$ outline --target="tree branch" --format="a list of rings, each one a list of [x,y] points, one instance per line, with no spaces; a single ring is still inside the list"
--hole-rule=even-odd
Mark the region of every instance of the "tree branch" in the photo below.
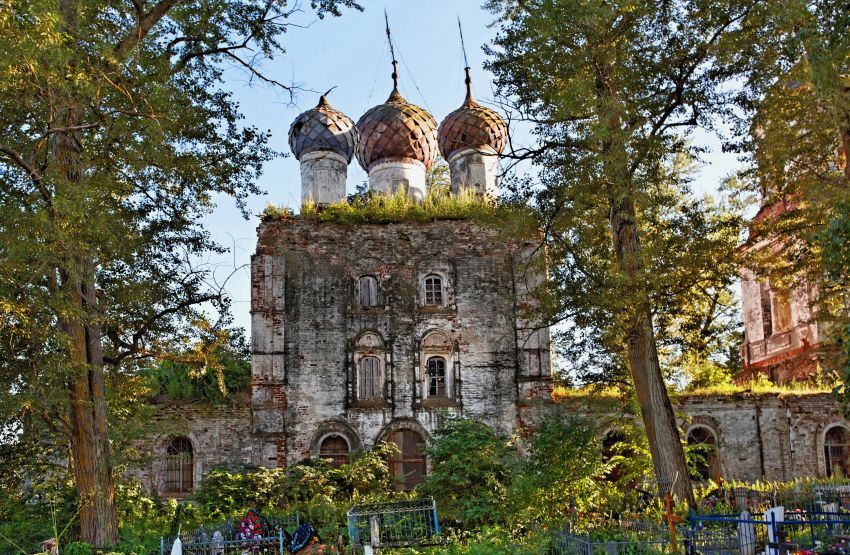
[[[151,30],[167,13],[171,9],[182,2],[184,0],[160,0],[149,12],[141,17],[138,17],[141,13],[140,9],[141,7],[138,2],[134,2],[137,13],[137,24],[134,30],[124,37],[115,48],[115,52],[119,58],[124,56],[140,42],[144,39]]]

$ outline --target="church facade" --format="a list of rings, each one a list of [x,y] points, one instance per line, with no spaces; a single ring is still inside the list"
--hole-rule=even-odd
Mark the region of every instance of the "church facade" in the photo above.
[[[422,447],[444,419],[457,416],[475,417],[503,434],[513,434],[533,425],[540,415],[553,409],[549,330],[530,319],[535,303],[532,293],[547,277],[531,263],[539,246],[535,238],[506,238],[496,230],[467,219],[345,224],[310,218],[267,215],[259,222],[257,247],[251,263],[252,375],[250,396],[234,398],[227,406],[186,405],[169,407],[156,415],[158,434],[146,443],[154,462],[136,473],[148,486],[168,497],[185,497],[212,467],[283,467],[308,459],[322,458],[344,465],[355,452],[388,440],[397,444],[401,454],[389,463],[400,489],[413,489],[428,471]],[[439,151],[450,166],[452,194],[468,191],[483,198],[497,194],[498,157],[507,139],[507,128],[498,114],[474,101],[467,69],[467,95],[461,107],[438,124],[428,112],[404,100],[396,85],[387,101],[366,112],[356,124],[322,97],[318,105],[297,117],[289,132],[290,147],[301,165],[302,199],[320,209],[345,200],[347,169],[354,158],[368,172],[370,189],[384,194],[402,191],[420,201],[427,194],[425,174]],[[749,480],[850,474],[850,429],[837,402],[827,394],[793,396],[740,394],[677,397],[674,402],[686,442],[712,445],[712,456],[701,477]],[[762,289],[744,275],[743,292],[747,339],[743,352],[749,368],[758,363],[760,350],[789,352],[813,338],[801,308],[766,332]],[[600,421],[600,441],[615,431],[618,414],[599,413],[579,403],[567,403],[559,409],[592,415]]]

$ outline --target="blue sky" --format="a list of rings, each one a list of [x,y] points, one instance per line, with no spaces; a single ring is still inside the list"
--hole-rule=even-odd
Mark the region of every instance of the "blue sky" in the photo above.
[[[486,57],[481,47],[493,40],[496,30],[489,26],[494,17],[480,7],[482,0],[429,0],[425,3],[406,0],[364,1],[366,12],[346,11],[342,17],[319,20],[307,9],[292,20],[303,28],[290,28],[282,40],[287,52],[261,64],[265,73],[281,82],[296,82],[306,89],[298,93],[293,104],[288,94],[248,81],[248,76],[236,69],[227,72],[228,85],[239,101],[247,123],[272,132],[271,147],[287,155],[267,163],[259,185],[267,194],[250,198],[247,205],[254,216],[245,221],[230,199],[221,198],[215,211],[205,219],[205,224],[215,239],[232,250],[208,261],[216,266],[219,279],[237,269],[226,286],[233,301],[233,314],[237,325],[250,330],[250,293],[248,264],[256,242],[257,216],[268,203],[298,208],[300,196],[299,163],[291,156],[287,143],[288,128],[298,114],[316,104],[320,93],[336,86],[329,98],[332,105],[356,121],[368,109],[384,101],[391,91],[391,68],[384,27],[384,7],[388,12],[399,64],[401,92],[408,100],[429,110],[439,122],[462,102],[464,93],[462,56],[457,28],[458,15],[462,22],[476,99],[485,103],[493,99],[492,75],[483,68]],[[712,152],[706,155],[695,184],[696,191],[714,192],[723,177],[736,169],[734,156],[721,154],[717,138],[699,133],[694,141],[712,146]],[[349,167],[348,188],[350,192],[367,178],[355,159]],[[520,141],[527,140],[527,134],[520,133]]]

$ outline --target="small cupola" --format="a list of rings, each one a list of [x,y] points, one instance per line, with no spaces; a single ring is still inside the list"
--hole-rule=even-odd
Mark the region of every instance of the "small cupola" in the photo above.
[[[498,191],[497,177],[498,173],[498,158],[507,143],[507,126],[501,116],[495,111],[477,103],[472,93],[470,67],[465,68],[466,97],[462,106],[448,115],[439,126],[438,141],[441,154],[449,164],[451,177],[451,189],[454,194],[470,189],[481,195],[496,195]]]
[[[301,168],[302,202],[310,200],[320,206],[325,206],[345,199],[346,193],[347,168],[352,158],[356,143],[356,129],[353,121],[343,113],[331,107],[325,95],[322,95],[317,106],[300,114],[292,124],[289,133],[289,145],[294,156],[300,162]]]

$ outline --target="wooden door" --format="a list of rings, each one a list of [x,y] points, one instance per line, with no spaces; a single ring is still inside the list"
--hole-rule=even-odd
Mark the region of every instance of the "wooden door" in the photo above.
[[[425,457],[421,450],[420,446],[424,444],[424,440],[420,434],[410,429],[400,429],[388,435],[387,441],[394,443],[399,447],[400,453],[389,461],[389,470],[397,491],[410,491],[417,485],[423,482],[426,471],[426,464]]]

